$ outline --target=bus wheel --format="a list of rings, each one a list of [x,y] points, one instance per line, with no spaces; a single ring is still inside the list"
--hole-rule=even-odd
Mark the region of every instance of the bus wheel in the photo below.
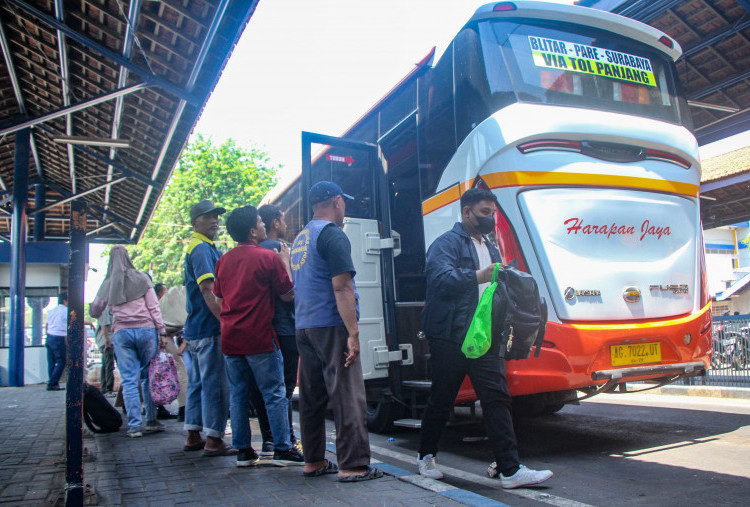
[[[367,425],[369,430],[378,433],[385,433],[393,430],[393,421],[397,419],[401,413],[401,407],[396,403],[391,400],[384,397],[377,402],[367,402]]]
[[[560,403],[556,404],[550,404],[546,405],[543,407],[540,415],[550,415],[555,413],[561,410],[565,405],[564,403]]]

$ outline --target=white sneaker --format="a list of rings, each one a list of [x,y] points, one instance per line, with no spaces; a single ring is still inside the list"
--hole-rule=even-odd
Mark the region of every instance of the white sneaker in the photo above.
[[[433,479],[442,479],[444,475],[436,466],[436,459],[431,453],[422,457],[422,459],[418,459],[418,466],[420,475]]]
[[[510,489],[534,485],[541,483],[553,476],[553,473],[549,470],[543,470],[537,471],[528,468],[521,464],[518,471],[514,474],[508,477],[500,473],[500,477],[502,488],[506,489]]]

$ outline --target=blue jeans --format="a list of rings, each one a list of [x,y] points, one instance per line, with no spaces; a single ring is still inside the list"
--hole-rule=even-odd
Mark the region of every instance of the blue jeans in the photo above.
[[[154,358],[159,348],[157,330],[153,328],[131,328],[118,330],[114,336],[114,346],[121,377],[125,407],[127,412],[129,430],[134,431],[140,431],[142,423],[140,396],[138,386],[140,381],[147,422],[156,420],[156,408],[151,397],[148,374],[150,361]]]
[[[251,382],[256,382],[264,401],[274,439],[274,448],[278,451],[285,451],[291,448],[288,414],[288,404],[283,373],[283,361],[280,350],[276,349],[272,352],[248,355],[226,355],[227,371],[230,383],[231,401],[232,445],[238,449],[251,448],[248,400]]]
[[[55,387],[59,385],[59,380],[64,370],[66,363],[66,336],[48,335],[46,341],[48,368],[48,387]]]
[[[229,390],[224,357],[221,352],[219,334],[217,336],[187,340],[187,349],[190,355],[191,365],[188,371],[188,386],[186,396],[185,420],[184,429],[195,431],[205,430],[207,437],[222,438],[225,432],[229,409]]]

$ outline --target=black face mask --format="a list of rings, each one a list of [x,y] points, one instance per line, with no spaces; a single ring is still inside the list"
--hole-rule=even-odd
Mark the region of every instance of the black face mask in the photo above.
[[[484,217],[481,217],[475,214],[472,209],[472,213],[475,217],[477,221],[476,228],[481,234],[488,234],[494,230],[495,226],[495,219],[492,215]]]

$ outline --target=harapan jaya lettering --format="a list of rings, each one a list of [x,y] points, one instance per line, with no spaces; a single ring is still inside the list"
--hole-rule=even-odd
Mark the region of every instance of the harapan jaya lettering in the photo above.
[[[575,217],[564,221],[568,235],[597,235],[609,238],[613,236],[631,236],[639,234],[639,240],[643,241],[646,237],[653,236],[660,240],[664,236],[671,236],[670,226],[658,226],[651,224],[649,220],[644,220],[638,229],[635,225],[619,224],[614,222],[610,224],[586,224],[581,218]]]
[[[538,67],[551,68],[601,76],[656,87],[656,82],[653,70],[649,59],[612,50],[541,37],[528,36],[534,63]]]

